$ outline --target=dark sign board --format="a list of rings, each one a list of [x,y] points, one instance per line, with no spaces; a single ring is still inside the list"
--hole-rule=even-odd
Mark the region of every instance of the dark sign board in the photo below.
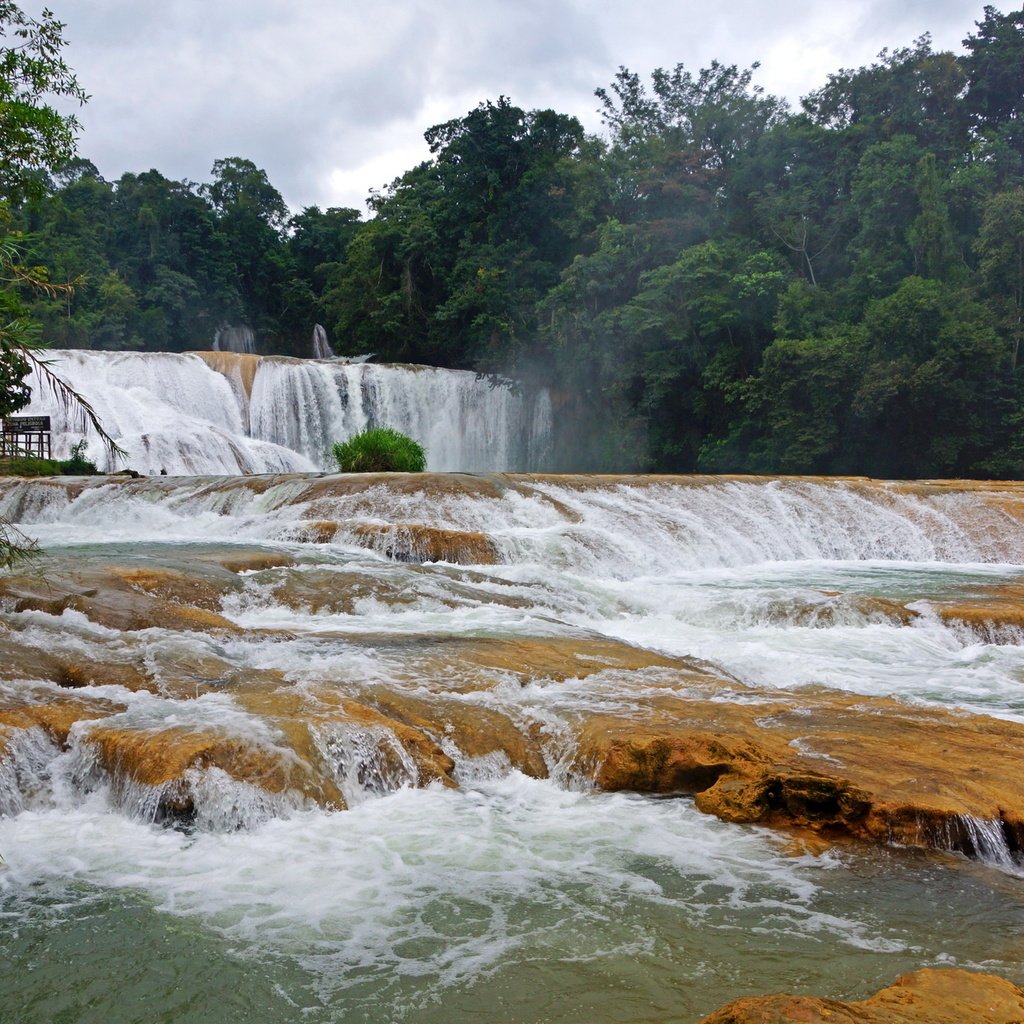
[[[51,421],[49,416],[27,417],[8,417],[3,420],[3,433],[16,434],[47,433],[51,431]]]

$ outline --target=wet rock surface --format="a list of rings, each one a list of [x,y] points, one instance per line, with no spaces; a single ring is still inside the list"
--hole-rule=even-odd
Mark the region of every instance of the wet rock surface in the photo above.
[[[935,602],[935,610],[942,620],[958,628],[969,636],[985,642],[1024,644],[1024,587],[1019,583],[992,585],[973,595],[955,600]]]
[[[235,585],[235,575],[224,568],[206,567],[199,572],[167,568],[133,568],[106,566],[65,571],[58,575],[13,575],[0,577],[0,601],[15,612],[38,611],[57,616],[67,611],[79,612],[94,622],[114,630],[133,631],[156,628],[196,631],[220,630],[238,633],[238,627],[218,613],[223,594]]]
[[[1017,766],[1024,726],[977,715],[804,686],[786,690],[742,684],[716,665],[640,647],[570,624],[563,609],[552,613],[544,636],[545,581],[487,574],[519,551],[517,530],[488,532],[487,502],[528,503],[550,539],[572,543],[584,559],[607,557],[611,536],[603,518],[612,499],[638,500],[665,543],[687,543],[687,521],[669,522],[660,501],[665,493],[763,486],[753,477],[555,477],[488,473],[196,478],[188,499],[242,517],[296,509],[280,523],[281,551],[262,543],[155,548],[138,558],[90,553],[70,555],[41,571],[0,576],[1,683],[22,700],[3,704],[2,729],[43,728],[56,744],[92,743],[102,771],[161,788],[193,771],[215,768],[240,782],[333,807],[345,806],[345,785],[457,785],[459,759],[500,764],[538,778],[560,773],[573,783],[607,790],[692,796],[701,810],[733,822],[751,822],[868,840],[1016,859],[1024,846],[1024,789]],[[911,629],[934,617],[975,638],[1018,642],[1024,622],[1024,584],[1011,581],[981,584],[971,593],[922,601],[820,587],[770,594],[751,615],[753,625],[829,630],[853,623]],[[1024,488],[1014,484],[882,483],[854,478],[821,482],[792,478],[785,488],[835,491],[852,507],[868,502],[884,526],[897,512],[929,524],[945,509],[971,499],[974,516],[936,534],[936,543],[964,543],[984,554],[998,525],[1024,521]],[[134,499],[179,501],[180,482],[158,480],[48,481],[13,488],[10,507],[18,515],[109,486]],[[181,704],[182,721],[102,724],[123,710],[122,691]],[[327,648],[323,669],[290,671],[253,654],[256,642],[273,646],[306,643],[313,665]],[[248,735],[190,720],[188,705],[223,699],[255,729]],[[440,630],[361,629],[369,616],[382,623],[427,606]],[[78,646],[46,643],[54,621],[87,631]],[[495,608],[530,625],[496,636],[486,624]],[[248,361],[215,358],[247,388]],[[448,631],[447,616],[467,615],[468,629]],[[593,685],[584,701],[573,697],[582,680]],[[610,621],[622,612],[607,597]],[[930,503],[908,512],[907,499]]]
[[[933,709],[912,709],[891,700],[857,698],[829,692],[772,694],[734,686],[729,692],[712,680],[703,693],[694,688],[684,697],[663,698],[626,722],[599,716],[581,724],[579,766],[590,771],[601,789],[694,795],[698,809],[730,821],[806,828],[826,834],[843,834],[876,842],[954,850],[976,857],[998,849],[1010,859],[1024,847],[1024,789],[1013,769],[1024,741],[1024,726],[979,716],[966,717]]]
[[[1024,991],[1006,980],[990,975],[952,969],[940,970],[926,969],[904,975],[865,1001],[846,1002],[791,995],[772,995],[739,999],[702,1018],[697,1024],[790,1024],[797,1021],[806,1024],[964,1024],[1017,1024],[1024,1019]]]

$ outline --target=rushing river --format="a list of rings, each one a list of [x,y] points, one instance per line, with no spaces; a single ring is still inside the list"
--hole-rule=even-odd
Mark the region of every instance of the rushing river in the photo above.
[[[824,688],[1024,722],[1024,639],[1011,628],[987,638],[946,623],[937,608],[1024,582],[1024,522],[1013,510],[1024,494],[837,481],[495,477],[339,486],[315,476],[0,484],[0,511],[45,546],[41,577],[161,568],[201,575],[233,550],[281,557],[241,572],[220,596],[218,613],[240,630],[114,629],[80,612],[0,609],[0,650],[145,671],[150,691],[99,681],[74,693],[118,703],[117,723],[137,730],[200,726],[283,751],[285,739],[238,694],[269,678],[311,702],[328,690],[359,700],[445,702],[455,716],[503,716],[542,750],[546,778],[530,778],[499,755],[474,756],[441,738],[459,786],[417,785],[416,767],[397,757],[383,764],[352,733],[323,734],[348,810],[330,811],[236,782],[214,768],[191,779],[196,815],[185,824],[157,820],[148,795],[96,772],[85,730],[65,750],[28,731],[0,769],[0,1018],[5,1024],[161,1022],[633,1022],[692,1021],[734,996],[784,990],[860,999],[910,968],[949,964],[987,970],[1024,983],[1024,886],[1018,864],[973,862],[952,854],[850,844],[829,847],[699,814],[691,800],[596,792],[572,765],[571,725],[581,713],[621,714],[685,685],[661,668],[582,670],[594,644],[615,641],[646,652],[697,659],[720,677],[781,694]],[[396,560],[397,542],[416,524],[487,537],[495,564]],[[557,675],[463,656],[477,643],[578,647],[580,672]],[[0,677],[0,699],[68,692],[26,670]],[[388,543],[368,546],[359,528],[383,530]]]

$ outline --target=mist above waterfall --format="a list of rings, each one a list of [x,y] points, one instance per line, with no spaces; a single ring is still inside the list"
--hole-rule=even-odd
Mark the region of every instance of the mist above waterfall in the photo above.
[[[244,324],[236,326],[223,325],[215,333],[212,346],[213,351],[252,354],[256,354],[255,335],[251,328]]]
[[[336,468],[328,450],[332,444],[370,427],[389,425],[419,441],[427,449],[428,469],[444,471],[535,471],[547,468],[551,429],[551,404],[546,391],[524,391],[504,383],[480,381],[473,373],[428,367],[309,361],[224,352],[191,354],[54,351],[52,367],[94,406],[107,430],[129,454],[125,465],[148,475],[164,470],[171,475],[330,471]],[[56,454],[64,456],[83,435],[90,441],[89,453],[105,470],[123,468],[107,461],[100,442],[56,402],[45,380],[33,378],[33,401],[27,413],[52,416]]]

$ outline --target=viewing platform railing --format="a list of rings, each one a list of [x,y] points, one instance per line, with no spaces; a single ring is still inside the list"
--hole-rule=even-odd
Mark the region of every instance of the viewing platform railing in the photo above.
[[[52,458],[51,431],[51,420],[47,415],[37,417],[7,417],[0,420],[0,458],[34,457],[48,459]]]

